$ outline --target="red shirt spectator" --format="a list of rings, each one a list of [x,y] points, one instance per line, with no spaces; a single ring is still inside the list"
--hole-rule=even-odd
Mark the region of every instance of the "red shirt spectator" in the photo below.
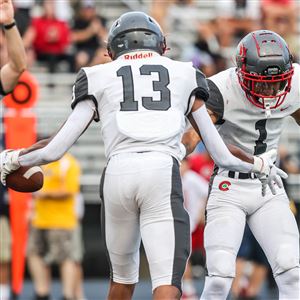
[[[65,53],[66,49],[69,45],[70,31],[68,24],[66,22],[55,19],[50,19],[42,17],[40,18],[36,18],[32,20],[32,26],[36,33],[35,38],[33,42],[33,46],[37,53],[43,53],[60,54]]]
[[[214,162],[208,154],[209,153],[203,152],[205,153],[200,153],[194,154],[188,157],[188,160],[190,165],[190,169],[201,175],[203,177],[208,181],[209,181],[214,169]]]

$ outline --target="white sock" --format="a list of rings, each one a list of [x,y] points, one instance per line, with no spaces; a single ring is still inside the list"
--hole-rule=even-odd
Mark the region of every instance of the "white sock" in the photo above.
[[[300,268],[296,267],[278,275],[274,278],[277,284],[279,292],[279,299],[282,300],[299,300],[300,298]]]
[[[226,300],[226,299],[228,295],[232,284],[233,278],[228,277],[210,276],[206,276],[205,281],[204,289],[200,298],[200,300]]]
[[[10,294],[10,288],[8,284],[0,284],[0,300],[9,300]]]

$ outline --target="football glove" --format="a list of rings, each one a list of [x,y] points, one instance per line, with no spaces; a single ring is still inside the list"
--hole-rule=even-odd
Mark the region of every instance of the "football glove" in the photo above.
[[[1,174],[0,177],[1,181],[4,186],[6,185],[6,179],[7,175],[8,175],[19,168],[20,166],[18,161],[19,155],[22,149],[16,150],[9,149],[9,150],[2,151],[0,154],[0,170]]]
[[[273,161],[275,161],[276,160],[277,152],[275,149],[273,149],[269,151],[264,153],[263,154],[258,156],[254,156],[254,165],[252,171],[253,172],[259,175],[267,175],[270,173],[270,169],[272,165],[273,167]]]
[[[268,185],[273,195],[277,193],[274,185],[277,184],[279,188],[282,188],[283,186],[281,178],[286,178],[289,176],[285,172],[274,165],[273,161],[275,161],[277,154],[277,150],[273,149],[259,156],[254,156],[254,166],[252,171],[257,174],[258,179],[262,182],[262,195],[265,196],[267,187]]]
[[[270,167],[270,171],[268,175],[261,175],[257,174],[258,179],[261,181],[262,185],[262,195],[265,196],[266,194],[266,190],[268,185],[273,195],[276,195],[276,191],[275,186],[276,185],[280,188],[282,188],[283,187],[282,178],[286,179],[288,176],[289,175],[282,170],[274,165]]]

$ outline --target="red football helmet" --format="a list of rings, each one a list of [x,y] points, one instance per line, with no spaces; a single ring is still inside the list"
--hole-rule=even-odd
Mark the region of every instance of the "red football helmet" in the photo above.
[[[247,99],[256,106],[264,109],[268,108],[271,109],[276,108],[282,104],[287,94],[291,88],[291,82],[293,74],[292,58],[287,45],[283,38],[274,32],[265,30],[259,30],[250,33],[242,39],[237,48],[236,60],[237,66],[237,73],[239,82],[246,95]]]

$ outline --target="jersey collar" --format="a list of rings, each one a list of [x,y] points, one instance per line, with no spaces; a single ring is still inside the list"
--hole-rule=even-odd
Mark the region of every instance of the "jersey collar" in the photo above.
[[[134,51],[126,53],[118,57],[117,59],[130,60],[142,59],[155,57],[156,56],[160,56],[157,52],[149,50],[145,50],[141,51]]]

